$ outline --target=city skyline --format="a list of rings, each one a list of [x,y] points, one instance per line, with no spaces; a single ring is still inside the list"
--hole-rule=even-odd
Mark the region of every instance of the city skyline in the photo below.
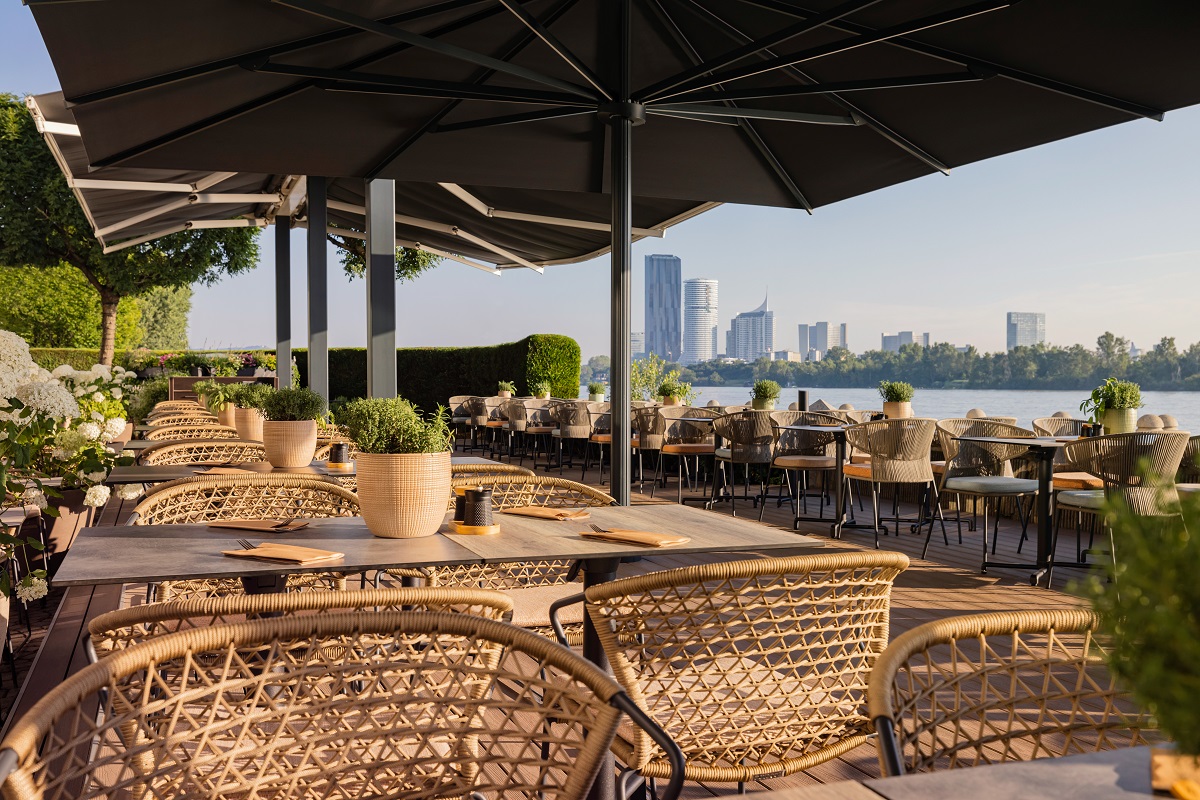
[[[680,257],[668,254],[652,254],[646,256],[644,262],[644,293],[645,353],[653,353],[670,362],[678,362],[682,356],[682,266]]]
[[[764,356],[771,358],[775,352],[775,325],[774,312],[769,309],[769,295],[764,297],[761,305],[751,311],[741,312],[734,317],[726,334],[726,357],[746,361],[753,361]]]

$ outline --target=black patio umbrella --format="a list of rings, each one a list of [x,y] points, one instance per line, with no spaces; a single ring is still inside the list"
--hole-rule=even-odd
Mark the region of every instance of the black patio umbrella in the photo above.
[[[1200,102],[1200,5],[1186,0],[687,0],[212,0],[200,3],[111,0],[85,3],[29,0],[95,164],[346,176],[560,191],[610,192],[613,202],[613,442],[627,442],[631,196],[761,204],[808,209],[970,162]],[[628,495],[628,448],[613,447],[613,489],[620,501]]]

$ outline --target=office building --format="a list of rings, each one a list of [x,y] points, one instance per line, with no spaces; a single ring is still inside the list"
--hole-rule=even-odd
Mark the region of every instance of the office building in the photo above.
[[[645,352],[656,354],[669,362],[678,362],[682,354],[681,349],[681,259],[672,255],[647,255],[645,259]]]
[[[811,348],[810,341],[810,325],[802,323],[798,325],[798,346],[797,351],[802,354],[807,354]]]
[[[639,358],[644,357],[646,352],[645,347],[645,332],[631,332],[630,337],[632,357]]]
[[[718,317],[718,284],[717,280],[701,279],[689,279],[683,283],[683,350],[681,364],[694,364],[714,359],[718,354],[716,350],[716,333],[719,322]]]
[[[1017,347],[1029,347],[1045,343],[1045,314],[1029,312],[1008,312],[1006,329],[1007,337],[1007,350],[1011,351]]]
[[[883,333],[881,337],[881,350],[885,352],[899,352],[904,345],[913,344],[919,344],[924,347],[929,347],[930,343],[930,334],[927,332],[918,335],[911,331],[901,331],[895,334]]]
[[[847,327],[846,322],[835,325],[828,322],[818,322],[810,325],[806,324],[799,325],[799,352],[815,351],[822,354],[835,347],[848,348]],[[819,360],[819,358],[809,360]]]
[[[777,351],[773,354],[772,359],[777,361],[798,362],[802,362],[807,359],[805,353],[783,350],[785,351]]]
[[[727,355],[731,358],[746,361],[754,361],[761,357],[772,358],[775,351],[774,343],[775,331],[774,313],[768,309],[768,301],[765,297],[763,304],[753,311],[740,313],[732,321],[727,336]]]

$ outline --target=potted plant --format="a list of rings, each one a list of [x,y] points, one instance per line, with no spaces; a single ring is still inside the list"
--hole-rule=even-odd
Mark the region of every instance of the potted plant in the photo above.
[[[275,390],[270,386],[256,383],[230,384],[230,398],[235,405],[234,424],[240,440],[263,441],[263,426],[264,418],[261,412],[261,406],[267,396]]]
[[[668,377],[659,385],[657,393],[662,399],[663,405],[677,405],[689,395],[691,391],[691,385],[673,378]]]
[[[237,365],[236,375],[241,376],[254,376],[260,364],[258,359],[253,353],[242,353],[234,356],[239,362]]]
[[[606,389],[605,384],[601,382],[594,382],[589,382],[587,387],[590,401],[597,402],[601,402],[604,400]]]
[[[530,391],[535,398],[542,399],[549,399],[551,395],[551,384],[547,381],[538,381],[530,385]]]
[[[321,396],[307,388],[288,388],[270,392],[264,396],[261,402],[261,410],[265,419],[262,425],[262,437],[267,459],[275,468],[293,469],[307,466],[312,462],[316,449],[318,430],[318,421],[326,412],[326,402]]]
[[[1200,605],[1200,547],[1195,534],[1200,527],[1200,494],[1180,493],[1179,515],[1147,516],[1121,502],[1110,502],[1105,516],[1119,557],[1115,563],[1105,559],[1105,574],[1093,574],[1073,588],[1089,598],[1099,618],[1099,632],[1106,638],[1104,654],[1116,678],[1130,691],[1135,701],[1151,714],[1174,748],[1152,747],[1151,770],[1155,789],[1169,789],[1172,781],[1182,779],[1200,780],[1200,705],[1197,701],[1197,688],[1200,684],[1200,636],[1196,612]]]
[[[200,353],[186,352],[181,354],[173,354],[167,357],[163,363],[166,368],[180,371],[193,376],[212,376],[212,362],[210,358]]]
[[[753,385],[752,392],[752,408],[756,410],[773,410],[776,400],[781,396],[781,385],[773,380],[756,380]]]
[[[1090,396],[1080,406],[1081,412],[1088,414],[1091,421],[1101,423],[1106,434],[1129,433],[1136,430],[1137,409],[1142,407],[1139,384],[1110,377],[1101,385],[1092,391]]]
[[[879,383],[879,393],[884,402],[882,407],[886,418],[890,419],[897,418],[908,418],[913,416],[911,401],[914,394],[914,389],[912,385],[906,382],[884,380]]]
[[[516,391],[515,383],[508,381],[499,381],[498,386],[497,396],[503,398],[511,398]]]
[[[441,407],[428,419],[422,417],[414,406],[403,398],[387,399],[356,399],[341,407],[338,418],[359,450],[356,461],[360,512],[371,534],[385,538],[411,538],[429,536],[437,532],[444,518],[451,487],[451,450],[453,435],[446,410]]]

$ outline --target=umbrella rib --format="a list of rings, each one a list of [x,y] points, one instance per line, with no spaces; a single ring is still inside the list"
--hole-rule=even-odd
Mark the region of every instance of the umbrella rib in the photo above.
[[[196,65],[156,76],[66,98],[72,105],[84,105],[174,83],[237,66],[247,61],[259,61],[332,42],[351,36],[366,33],[359,28],[345,28],[340,30],[320,34],[241,54]],[[388,16],[377,20],[381,24],[393,24],[416,20],[462,7],[477,4],[482,0],[449,0],[410,12]]]
[[[604,87],[598,76],[590,69],[543,25],[522,6],[519,0],[499,0],[505,7],[586,81],[594,87],[604,99],[611,100],[612,96]]]
[[[1056,93],[1068,96],[1135,116],[1162,121],[1164,114],[1162,110],[1081,87],[996,62],[899,36],[886,40],[885,44],[961,65],[977,67],[993,71],[1003,77]],[[777,11],[792,16],[809,17],[817,12],[775,0],[741,0],[753,5]],[[843,20],[828,26],[848,33],[864,34],[875,30],[868,26]]]
[[[743,119],[759,119],[771,121],[795,122],[824,125],[851,126],[860,124],[852,115],[835,115],[771,109],[754,109],[737,106],[686,104],[655,104],[647,107],[647,113],[672,115],[680,113],[703,116],[732,117]]]
[[[898,78],[889,78],[843,81],[784,87],[766,87],[728,91],[699,92],[673,98],[673,104],[701,103],[798,96],[927,86],[981,81],[996,76],[994,72],[978,70],[968,70],[960,72],[906,76]]]
[[[707,61],[701,60],[692,67],[638,91],[635,96],[651,99],[680,85],[719,71],[761,51],[778,45],[851,14],[876,4],[881,0],[848,0],[826,11],[784,28],[761,40],[753,41],[728,51],[717,57]]]
[[[435,133],[443,133],[487,127],[493,127],[574,116],[595,113],[595,108],[589,107],[573,106],[516,114],[497,116],[443,125],[435,124],[428,132]]]
[[[388,25],[379,24],[375,20],[338,9],[313,0],[271,0],[279,5],[352,26],[419,48],[562,90],[577,96],[595,100],[595,95],[585,87],[565,81],[479,53]]]
[[[1015,0],[983,0],[972,4],[881,29],[873,29],[850,38],[837,41],[794,53],[774,57],[749,66],[685,82],[675,87],[673,94],[661,93],[647,100],[661,100],[691,91],[707,88],[714,85],[739,80],[788,67],[804,62],[843,53],[898,37],[950,24],[1008,7]]]

